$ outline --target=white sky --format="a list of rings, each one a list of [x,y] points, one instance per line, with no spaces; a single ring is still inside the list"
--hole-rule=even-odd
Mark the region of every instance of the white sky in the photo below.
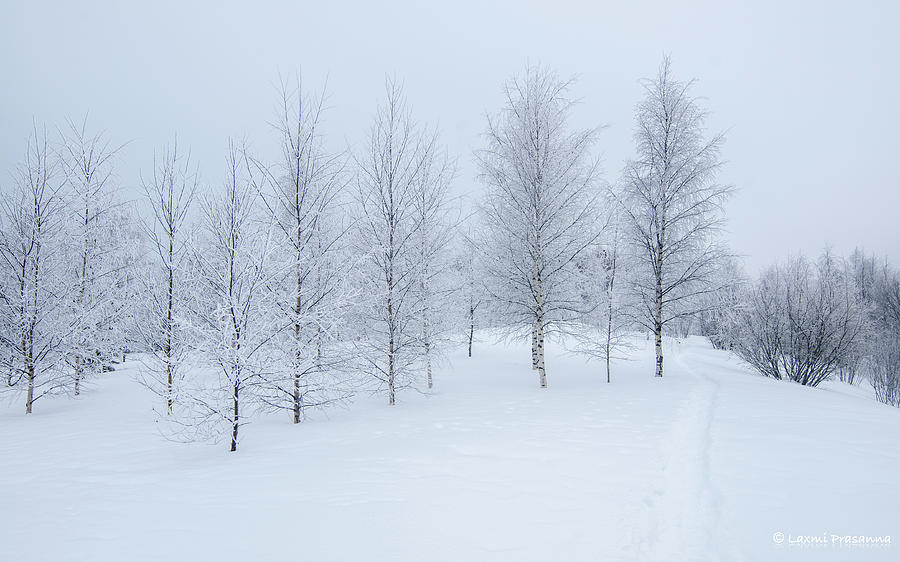
[[[900,175],[896,170],[900,157],[900,2],[799,2],[761,0],[736,7],[730,2],[509,2],[295,2],[96,2],[4,2],[0,29],[0,183],[9,182],[12,169],[21,158],[33,119],[50,127],[90,112],[89,125],[105,131],[114,143],[128,143],[119,156],[118,175],[127,193],[134,194],[140,171],[150,171],[153,150],[178,134],[180,146],[189,145],[207,183],[221,180],[227,136],[245,137],[263,153],[272,145],[266,122],[272,118],[279,73],[290,76],[301,67],[305,84],[319,89],[327,78],[331,104],[326,123],[334,146],[356,145],[364,135],[382,92],[386,72],[402,79],[416,118],[440,127],[444,141],[459,160],[458,191],[478,192],[471,153],[480,146],[485,112],[499,109],[501,83],[531,60],[552,66],[563,76],[578,74],[576,126],[608,125],[599,142],[608,181],[615,180],[632,150],[633,109],[641,94],[638,79],[654,75],[663,53],[671,53],[678,78],[698,78],[694,93],[707,99],[711,129],[728,131],[722,180],[740,189],[728,207],[730,239],[734,251],[746,255],[750,272],[797,251],[815,254],[827,243],[843,254],[858,244],[900,265]]]

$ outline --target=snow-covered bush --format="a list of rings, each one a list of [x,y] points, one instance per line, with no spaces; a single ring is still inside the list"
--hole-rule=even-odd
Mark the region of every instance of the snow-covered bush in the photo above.
[[[740,318],[742,326],[735,350],[742,358],[764,375],[778,379],[787,379],[809,386],[816,386],[830,377],[838,368],[847,355],[855,350],[866,333],[868,318],[865,307],[847,274],[842,262],[827,252],[814,264],[801,257],[771,268],[764,272],[755,286],[748,293],[746,307]]]
[[[872,319],[876,336],[871,347],[869,376],[878,400],[884,403],[900,407],[900,275],[886,264],[876,274],[871,293],[873,304],[871,308]]]

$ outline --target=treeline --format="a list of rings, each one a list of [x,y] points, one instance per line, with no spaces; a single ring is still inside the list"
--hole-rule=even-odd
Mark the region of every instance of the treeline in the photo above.
[[[3,186],[0,276],[1,357],[5,389],[23,396],[28,414],[41,397],[80,393],[91,380],[130,356],[140,358],[141,383],[159,395],[158,411],[173,437],[225,437],[235,451],[241,426],[262,410],[282,410],[297,424],[313,409],[344,401],[359,392],[381,392],[391,405],[405,388],[429,389],[435,384],[432,367],[452,341],[467,343],[470,356],[476,327],[488,327],[532,341],[532,365],[541,386],[549,386],[544,351],[547,340],[564,333],[585,353],[602,359],[610,381],[610,360],[626,350],[630,333],[643,328],[655,338],[656,376],[664,376],[663,336],[699,333],[736,352],[765,375],[815,385],[835,374],[851,382],[866,376],[883,402],[898,403],[898,291],[895,271],[857,253],[847,263],[828,254],[814,264],[801,259],[773,269],[751,284],[720,238],[731,187],[717,180],[723,136],[706,132],[707,112],[692,93],[693,82],[677,81],[666,58],[636,109],[635,156],[613,182],[604,179],[594,151],[600,129],[571,126],[572,84],[545,67],[530,67],[504,84],[505,105],[487,118],[484,146],[474,154],[484,192],[472,214],[450,191],[457,169],[435,129],[416,121],[399,84],[389,79],[364,144],[356,150],[331,151],[324,132],[323,95],[283,84],[272,129],[281,153],[259,155],[230,140],[223,185],[205,186],[187,151],[174,143],[155,152],[151,169],[140,177],[143,202],[124,203],[114,165],[120,149],[82,123],[70,123],[52,134],[36,126],[13,182]]]
[[[827,250],[815,261],[800,256],[766,269],[756,281],[744,280],[734,290],[722,295],[705,318],[703,331],[718,347],[732,350],[761,373],[772,378],[791,380],[807,386],[816,386],[834,376],[847,383],[856,384],[866,380],[873,386],[876,397],[886,404],[900,406],[900,274],[883,259],[879,260],[857,248],[846,260]]]

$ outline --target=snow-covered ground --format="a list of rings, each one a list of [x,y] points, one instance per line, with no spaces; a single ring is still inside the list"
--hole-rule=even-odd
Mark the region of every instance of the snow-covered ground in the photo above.
[[[835,545],[832,535],[900,538],[900,410],[876,403],[869,391],[837,383],[816,390],[756,377],[727,353],[711,349],[703,339],[669,343],[665,379],[652,378],[652,350],[642,339],[631,360],[614,363],[613,384],[606,384],[600,365],[563,352],[559,345],[548,346],[549,389],[539,389],[527,346],[481,343],[470,360],[459,349],[437,373],[434,394],[404,393],[398,406],[389,408],[382,397],[361,397],[348,409],[332,410],[296,427],[285,416],[266,418],[244,427],[238,453],[228,453],[224,444],[179,444],[159,437],[151,408],[157,399],[133,381],[137,361],[103,377],[79,400],[40,401],[27,418],[18,403],[0,406],[0,560],[242,560],[899,560],[900,546]]]

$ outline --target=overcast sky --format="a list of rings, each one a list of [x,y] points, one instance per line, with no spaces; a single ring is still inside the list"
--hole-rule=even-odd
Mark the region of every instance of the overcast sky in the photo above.
[[[457,191],[478,194],[471,153],[480,146],[486,113],[499,109],[502,82],[530,61],[548,64],[564,76],[577,75],[575,126],[607,125],[598,144],[607,180],[614,181],[632,152],[633,110],[641,95],[640,79],[654,75],[663,53],[671,54],[677,78],[698,80],[694,90],[712,112],[709,129],[728,131],[721,180],[739,188],[728,207],[730,242],[752,271],[799,251],[815,254],[827,243],[843,254],[858,244],[900,265],[900,62],[900,2],[755,1],[736,8],[731,2],[571,2],[560,0],[537,2],[288,2],[82,2],[4,2],[0,31],[0,180],[5,185],[22,155],[33,119],[52,128],[68,117],[80,119],[89,111],[89,128],[103,130],[114,143],[128,143],[119,155],[118,176],[127,194],[134,195],[140,171],[150,171],[153,150],[178,134],[180,146],[189,145],[207,183],[221,181],[227,137],[245,137],[260,152],[269,150],[278,76],[302,71],[305,85],[320,89],[327,79],[330,96],[327,129],[334,146],[356,146],[365,135],[388,74],[401,78],[416,119],[440,127],[444,141],[459,160]]]

